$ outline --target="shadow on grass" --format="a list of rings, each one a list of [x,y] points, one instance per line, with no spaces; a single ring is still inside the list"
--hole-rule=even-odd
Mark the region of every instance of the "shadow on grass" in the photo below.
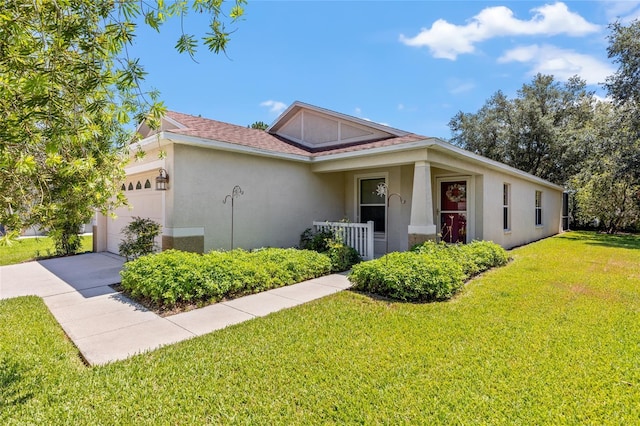
[[[557,238],[578,241],[582,241],[589,245],[593,245],[617,248],[640,249],[640,235],[636,234],[616,234],[612,235],[603,233],[583,231],[572,231],[559,236]]]
[[[33,397],[33,393],[24,391],[20,386],[22,381],[22,369],[18,364],[3,357],[4,358],[0,358],[0,410],[4,407],[13,406],[26,403],[30,399]]]

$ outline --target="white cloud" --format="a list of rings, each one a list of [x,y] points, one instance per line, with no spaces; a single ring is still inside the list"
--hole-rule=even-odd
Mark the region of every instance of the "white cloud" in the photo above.
[[[606,11],[607,17],[611,20],[619,20],[624,23],[628,23],[636,19],[640,18],[640,1],[631,0],[615,1],[607,0],[605,1],[601,1],[603,7]]]
[[[269,111],[278,115],[282,113],[287,107],[288,106],[284,103],[279,101],[270,100],[266,101],[262,102],[261,101],[260,106],[269,108]]]
[[[407,37],[401,34],[400,41],[409,46],[421,47],[428,46],[434,57],[455,60],[459,54],[471,53],[475,52],[475,44],[492,38],[506,36],[525,36],[540,35],[549,36],[561,34],[572,36],[580,36],[599,31],[600,27],[587,21],[576,13],[570,11],[565,3],[560,2],[532,9],[533,17],[529,20],[522,20],[515,18],[512,10],[504,6],[488,7],[472,18],[464,25],[455,25],[441,19],[435,21],[430,29],[423,28],[416,37]]]
[[[532,68],[529,72],[533,75],[538,73],[554,75],[558,80],[565,81],[572,76],[577,74],[589,84],[598,84],[604,82],[606,77],[612,74],[615,70],[611,65],[586,54],[581,54],[569,49],[563,49],[548,45],[532,45],[528,46],[522,46],[505,52],[497,61],[501,63],[519,62],[531,64]]]
[[[354,111],[357,116],[361,115],[362,113],[362,111],[360,107],[356,107]]]

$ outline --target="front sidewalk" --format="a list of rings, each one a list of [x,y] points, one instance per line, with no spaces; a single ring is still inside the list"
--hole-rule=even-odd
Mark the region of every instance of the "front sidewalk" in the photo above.
[[[81,255],[0,267],[0,299],[29,295],[40,296],[89,365],[98,365],[127,358],[133,355],[214,331],[238,323],[310,301],[347,289],[352,286],[344,274],[334,274],[285,287],[275,289],[163,318],[115,291],[109,285],[120,282],[119,272],[123,264],[123,258],[106,253],[92,253]]]

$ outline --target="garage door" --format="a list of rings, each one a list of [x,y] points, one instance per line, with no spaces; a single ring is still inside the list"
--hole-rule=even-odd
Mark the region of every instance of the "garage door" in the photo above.
[[[132,221],[133,217],[149,218],[163,225],[162,211],[162,191],[157,191],[152,186],[153,176],[137,176],[128,177],[125,186],[125,194],[129,202],[129,206],[121,207],[115,211],[116,219],[107,218],[107,251],[118,254],[122,236],[121,231],[125,227]],[[157,244],[161,243],[158,239]]]

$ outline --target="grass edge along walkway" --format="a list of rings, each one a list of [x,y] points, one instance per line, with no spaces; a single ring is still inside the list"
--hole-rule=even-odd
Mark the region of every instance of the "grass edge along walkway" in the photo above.
[[[36,260],[40,260],[54,256],[55,252],[54,244],[51,238],[46,236],[38,237],[25,237],[21,238],[9,245],[0,245],[0,266],[4,266]],[[82,243],[79,253],[90,252],[93,250],[93,239],[92,235],[81,235]]]
[[[445,303],[413,304],[379,300],[353,292],[345,292],[121,362],[94,368],[84,368],[39,298],[23,298],[0,302],[0,423],[89,423],[93,424],[260,423],[278,424],[341,423],[634,424],[640,417],[640,237],[621,237],[572,232],[511,251],[513,262],[470,282],[456,298]]]

